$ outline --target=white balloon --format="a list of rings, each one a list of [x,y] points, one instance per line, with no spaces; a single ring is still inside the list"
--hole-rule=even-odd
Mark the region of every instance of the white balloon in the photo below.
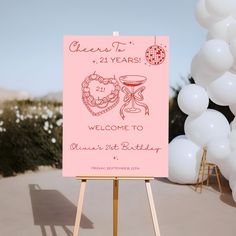
[[[181,135],[177,136],[173,139],[172,140],[172,141],[180,139],[187,139],[186,135]]]
[[[230,143],[228,138],[224,137],[221,137],[213,139],[207,144],[207,161],[218,165],[221,161],[225,160],[225,159],[231,152]]]
[[[233,152],[223,161],[219,164],[219,167],[222,174],[225,178],[229,180],[230,176],[234,174],[236,171],[236,153],[235,151]]]
[[[228,42],[236,36],[236,20],[234,17],[230,16],[226,18],[220,21],[219,21],[211,26],[208,33],[208,39],[221,39],[227,42]]]
[[[230,50],[234,58],[236,59],[236,37],[234,37],[230,42]]]
[[[196,84],[206,89],[207,89],[208,85],[223,74],[221,73],[216,73],[212,71],[209,70],[202,62],[202,60],[198,54],[193,58],[191,66],[191,75],[193,78]]]
[[[221,101],[216,98],[218,97],[214,97],[214,95],[210,93],[209,89],[208,91],[209,97],[211,101],[212,101],[216,104],[222,106],[226,106],[230,104],[225,104],[221,102]]]
[[[218,39],[213,39],[208,41],[203,45],[203,46],[200,51],[199,54],[202,60],[202,64],[203,62],[210,70],[215,72],[216,73],[223,73],[227,71],[232,67],[233,63],[234,60],[229,48],[229,43],[228,45],[225,41]]]
[[[234,8],[235,2],[235,0],[206,0],[206,8],[210,15],[211,15],[218,17],[224,17],[232,14],[232,8]]]
[[[229,140],[231,148],[233,151],[236,151],[236,130],[234,130],[236,129],[232,130],[229,136]]]
[[[199,116],[188,116],[185,122],[185,123],[184,127],[186,136],[198,145],[203,147],[207,145],[207,143],[214,139],[218,137],[226,137],[229,135],[230,131],[230,127],[228,122],[224,115],[216,110],[209,109],[203,113]]]
[[[219,20],[219,18],[210,15],[206,8],[205,0],[199,0],[197,3],[195,13],[196,18],[199,24],[203,27],[208,28],[213,24]]]
[[[181,90],[178,96],[178,104],[181,110],[185,113],[189,115],[198,115],[206,111],[209,104],[209,99],[206,90],[199,86],[194,84],[190,84],[181,89]]]
[[[229,107],[232,113],[236,116],[236,102],[235,104],[231,104]]]
[[[225,74],[214,81],[208,86],[208,93],[211,100],[215,103],[219,105],[228,106],[228,105],[236,103],[236,75],[230,72],[226,72]]]
[[[234,119],[230,124],[231,130],[236,130],[236,118],[234,118]]]
[[[169,145],[169,180],[176,183],[185,184],[189,184],[196,183],[199,171],[200,163],[202,155],[202,149],[191,141],[187,139],[183,139],[179,138],[180,139],[173,140]]]

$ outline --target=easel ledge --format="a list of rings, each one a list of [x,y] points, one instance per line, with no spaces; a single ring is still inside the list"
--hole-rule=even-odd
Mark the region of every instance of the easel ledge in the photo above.
[[[76,179],[79,180],[152,180],[155,178],[153,177],[129,177],[131,176],[127,177],[123,176],[118,177],[110,176],[77,176]]]
[[[77,176],[76,179],[81,181],[80,191],[76,216],[75,224],[74,229],[73,236],[78,236],[79,234],[79,230],[83,204],[84,196],[87,180],[113,180],[113,236],[118,236],[118,206],[119,186],[119,180],[144,180],[145,182],[149,203],[155,234],[155,236],[160,236],[160,232],[158,222],[155,206],[151,187],[150,180],[154,180],[154,177],[127,177],[123,176],[119,177],[109,176]]]

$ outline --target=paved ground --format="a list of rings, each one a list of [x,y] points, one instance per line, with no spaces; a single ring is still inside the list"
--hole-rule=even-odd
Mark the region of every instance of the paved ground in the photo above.
[[[22,175],[15,177],[0,179],[0,236],[71,236],[73,227],[80,183],[72,178],[62,178],[61,171],[55,170]],[[233,201],[229,190],[225,187],[226,194],[221,195],[214,185],[213,188],[205,189],[202,194],[194,192],[191,186],[183,186],[171,184],[165,178],[153,181],[152,186],[162,236],[236,236],[236,205]],[[119,220],[119,236],[154,236],[145,187],[143,181],[122,181],[120,185]],[[112,236],[112,181],[89,181],[87,185],[81,225],[80,236]]]

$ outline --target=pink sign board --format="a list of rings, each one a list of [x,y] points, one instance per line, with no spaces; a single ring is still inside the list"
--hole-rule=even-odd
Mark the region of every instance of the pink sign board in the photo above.
[[[168,37],[150,36],[64,36],[64,72],[63,117],[63,176],[92,176],[97,177],[101,176],[148,177],[164,177],[168,175],[168,76],[169,46]]]

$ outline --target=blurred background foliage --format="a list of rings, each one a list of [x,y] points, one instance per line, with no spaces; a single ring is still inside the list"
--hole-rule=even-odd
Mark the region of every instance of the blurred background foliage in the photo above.
[[[62,165],[62,104],[58,102],[31,100],[27,100],[25,101],[11,101],[5,102],[0,105],[0,174],[4,176],[11,176],[16,174],[25,172],[27,170],[37,170],[39,166],[52,166],[60,169]]]

